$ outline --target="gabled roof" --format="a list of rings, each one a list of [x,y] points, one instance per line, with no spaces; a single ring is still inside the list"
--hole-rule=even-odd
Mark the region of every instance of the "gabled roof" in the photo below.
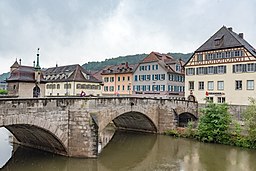
[[[17,61],[17,59],[12,66],[9,68],[18,68],[20,66]]]
[[[178,64],[182,66],[182,68],[185,62],[184,61],[180,59],[178,60],[167,54],[163,54],[156,52],[151,52],[150,54],[141,61],[137,67],[141,64],[147,63],[156,62],[167,72],[175,73],[176,72],[175,65]]]
[[[202,45],[194,52],[200,52],[212,50],[224,49],[238,47],[243,47],[247,49],[253,56],[256,56],[256,51],[247,41],[243,39],[243,33],[236,34],[238,33],[233,32],[232,28],[228,28],[224,26],[223,26],[212,36]],[[216,43],[216,41],[220,41]]]
[[[101,83],[101,81],[97,79],[90,73],[84,69],[84,68],[77,64],[73,65],[69,65],[57,67],[54,67],[46,69],[43,73],[45,78],[47,82],[58,82],[71,81],[90,82]]]
[[[16,81],[23,82],[36,82],[35,77],[35,69],[34,67],[26,66],[19,65],[17,69],[13,70],[10,74],[10,76],[7,80],[7,82],[12,82]],[[44,82],[45,81],[41,75],[41,82]]]
[[[155,62],[161,60],[165,62],[166,63],[174,62],[177,60],[175,59],[171,56],[166,54],[162,54],[157,52],[151,52],[150,54],[143,59],[140,63]]]

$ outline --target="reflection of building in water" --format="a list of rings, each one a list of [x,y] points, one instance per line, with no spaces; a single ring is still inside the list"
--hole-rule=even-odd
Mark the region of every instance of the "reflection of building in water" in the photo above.
[[[100,153],[103,148],[107,145],[112,138],[115,133],[115,127],[113,123],[111,123],[101,132],[99,132],[99,139],[98,143],[99,141],[98,148],[98,153]]]

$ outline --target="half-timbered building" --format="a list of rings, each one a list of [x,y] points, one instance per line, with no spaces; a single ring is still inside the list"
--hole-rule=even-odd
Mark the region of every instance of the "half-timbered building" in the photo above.
[[[203,103],[206,98],[214,102],[221,103],[226,102],[230,104],[245,105],[249,104],[248,97],[256,97],[255,85],[256,77],[256,51],[244,38],[244,33],[236,33],[230,28],[223,26],[201,46],[197,49],[185,65],[186,74],[185,83],[186,88],[185,92],[185,96],[195,98],[199,103]]]

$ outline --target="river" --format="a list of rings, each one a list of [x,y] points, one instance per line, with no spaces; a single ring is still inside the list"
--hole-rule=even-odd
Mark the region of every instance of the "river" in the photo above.
[[[167,136],[137,133],[132,133],[116,132],[109,144],[105,146],[97,159],[83,159],[69,158],[28,148],[13,146],[9,143],[9,138],[7,133],[0,127],[0,170],[3,171],[171,171],[243,171],[252,171],[256,170],[256,150],[245,149],[231,146],[201,143],[193,140],[179,138],[175,138]]]

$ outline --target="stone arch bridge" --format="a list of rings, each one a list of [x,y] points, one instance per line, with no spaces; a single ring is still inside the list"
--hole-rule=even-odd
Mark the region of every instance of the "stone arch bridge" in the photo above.
[[[131,97],[100,97],[94,98],[72,97],[60,98],[31,98],[27,99],[13,98],[0,99],[0,127],[5,127],[10,131],[21,144],[31,147],[71,157],[97,157],[98,151],[98,134],[110,123],[114,123],[117,128],[148,132],[161,133],[167,130],[176,128],[179,120],[179,116],[191,116],[196,119],[198,116],[198,105],[196,102],[181,100],[155,99]]]

